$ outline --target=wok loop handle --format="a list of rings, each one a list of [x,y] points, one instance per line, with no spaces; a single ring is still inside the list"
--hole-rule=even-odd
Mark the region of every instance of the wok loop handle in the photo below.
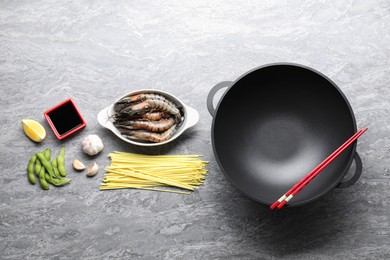
[[[214,86],[210,91],[207,97],[207,107],[209,112],[211,116],[214,116],[215,110],[214,106],[213,105],[213,100],[215,95],[219,90],[223,88],[227,88],[231,86],[233,82],[231,81],[223,81]]]
[[[356,182],[359,178],[361,176],[362,170],[362,161],[360,157],[356,151],[354,158],[356,166],[356,169],[354,175],[348,180],[344,181],[342,180],[337,186],[337,188],[346,188],[351,186],[356,183]]]

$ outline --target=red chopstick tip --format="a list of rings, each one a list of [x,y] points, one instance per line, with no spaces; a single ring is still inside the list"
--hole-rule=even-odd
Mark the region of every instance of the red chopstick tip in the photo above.
[[[271,211],[272,210],[277,206],[278,206],[279,202],[280,201],[277,201],[273,203],[270,207]]]
[[[273,209],[277,206],[279,210],[302,189],[325,168],[336,158],[348,147],[358,139],[369,127],[365,127],[365,128],[358,131],[330,155],[323,161],[318,165],[308,174],[302,179],[298,182],[285,194],[277,201],[269,207]]]
[[[286,203],[285,199],[284,201],[280,203],[277,207],[279,208],[277,209],[281,209]]]

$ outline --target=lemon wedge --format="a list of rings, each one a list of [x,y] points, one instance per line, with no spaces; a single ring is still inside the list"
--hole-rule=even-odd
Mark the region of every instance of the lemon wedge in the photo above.
[[[45,139],[46,135],[46,132],[43,126],[38,122],[34,120],[30,119],[22,119],[22,121],[23,129],[25,133],[32,141],[37,142],[41,142]]]

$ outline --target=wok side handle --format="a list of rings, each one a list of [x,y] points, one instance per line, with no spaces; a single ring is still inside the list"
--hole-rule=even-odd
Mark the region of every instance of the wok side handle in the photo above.
[[[362,170],[362,161],[360,157],[356,151],[354,158],[356,166],[356,169],[354,175],[348,180],[344,181],[342,180],[337,186],[337,188],[346,188],[351,186],[356,183],[356,182],[359,178],[361,176]]]
[[[207,97],[207,107],[209,112],[211,116],[214,116],[215,110],[214,106],[213,105],[213,100],[215,95],[219,90],[223,88],[227,88],[231,86],[233,82],[229,81],[223,81],[214,86],[210,91]]]

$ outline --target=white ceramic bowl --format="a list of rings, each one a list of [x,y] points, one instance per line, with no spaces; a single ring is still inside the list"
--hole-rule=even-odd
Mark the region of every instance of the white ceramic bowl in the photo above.
[[[199,113],[193,108],[186,105],[173,95],[163,91],[154,89],[143,89],[134,91],[122,96],[113,103],[100,111],[97,117],[99,123],[104,127],[110,130],[119,138],[128,143],[140,146],[158,146],[163,145],[172,141],[179,137],[184,131],[193,126],[198,122],[199,118]],[[160,94],[166,97],[171,101],[175,103],[180,107],[182,107],[184,120],[181,125],[169,139],[163,142],[155,143],[139,142],[135,140],[131,140],[126,138],[120,134],[119,130],[113,125],[114,120],[112,119],[112,115],[115,113],[113,109],[114,103],[127,96],[132,95],[140,94],[141,93],[149,93]]]

